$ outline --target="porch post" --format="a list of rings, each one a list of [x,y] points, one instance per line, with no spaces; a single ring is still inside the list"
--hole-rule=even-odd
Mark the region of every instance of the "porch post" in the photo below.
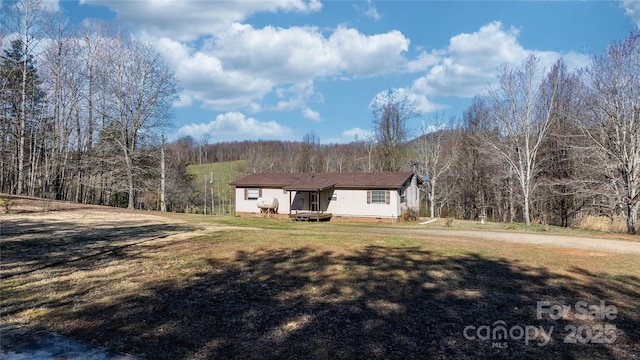
[[[318,202],[317,207],[318,205],[317,214],[317,221],[319,222],[320,219],[321,203],[320,189],[318,189],[317,192],[317,196]]]
[[[291,191],[289,191],[289,205],[290,203],[289,210],[289,216],[291,219],[292,209],[292,198]]]

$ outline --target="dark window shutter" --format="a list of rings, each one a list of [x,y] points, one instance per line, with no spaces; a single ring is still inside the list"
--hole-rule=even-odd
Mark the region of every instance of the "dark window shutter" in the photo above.
[[[371,202],[371,192],[369,189],[367,192],[367,204],[370,204]]]
[[[244,188],[244,200],[248,200],[248,188]]]
[[[257,196],[262,197],[262,188],[260,188],[259,191],[259,195]]]
[[[390,191],[386,191],[385,195],[386,199],[384,200],[386,200],[386,204],[390,204]]]

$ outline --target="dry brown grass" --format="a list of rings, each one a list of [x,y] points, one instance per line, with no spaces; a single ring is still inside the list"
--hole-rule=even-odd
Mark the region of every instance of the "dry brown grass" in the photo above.
[[[0,196],[0,206],[5,214],[9,214],[17,201],[14,197],[2,196]]]
[[[627,226],[626,221],[623,217],[619,216],[615,217],[612,219],[608,217],[602,216],[596,216],[590,215],[582,218],[579,224],[579,228],[586,230],[603,232],[614,233],[618,233],[622,234],[627,233]]]
[[[462,359],[525,359],[529,358],[634,359],[640,352],[640,266],[639,255],[427,236],[409,232],[380,231],[328,224],[302,224],[260,219],[223,219],[224,227],[206,221],[204,217],[171,216],[171,220],[139,212],[116,213],[80,210],[25,214],[2,218],[0,285],[2,321],[63,333],[101,346],[153,359],[262,359],[266,358],[371,359],[453,358]],[[462,335],[465,326],[492,325],[498,319],[513,325],[555,326],[555,331],[546,347],[509,339],[503,349],[490,341],[468,340]],[[616,320],[580,320],[574,316],[558,321],[536,318],[536,301],[548,301],[552,304],[572,305],[581,299],[596,305],[601,300],[618,308]],[[611,344],[564,344],[565,325],[596,327],[608,323],[615,325],[617,340]]]
[[[448,217],[445,219],[445,223],[446,227],[451,228],[453,226],[454,222],[455,219],[452,217]]]

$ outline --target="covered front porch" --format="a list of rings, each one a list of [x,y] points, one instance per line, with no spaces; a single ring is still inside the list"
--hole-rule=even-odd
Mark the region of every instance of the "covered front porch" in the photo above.
[[[284,190],[289,191],[289,218],[294,221],[329,221],[333,215],[327,211],[333,193],[335,184],[317,181],[313,176],[307,178],[298,180],[296,184],[285,187]]]

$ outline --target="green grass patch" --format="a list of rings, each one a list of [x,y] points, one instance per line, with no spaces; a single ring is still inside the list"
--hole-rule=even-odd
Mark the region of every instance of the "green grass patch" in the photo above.
[[[210,206],[211,187],[213,187],[213,192],[215,200],[216,214],[225,213],[223,214],[233,213],[234,205],[231,201],[233,197],[229,183],[237,179],[243,175],[246,165],[246,161],[242,160],[241,161],[223,162],[194,165],[189,165],[186,170],[189,174],[194,176],[194,182],[197,188],[204,193],[206,185],[208,202]],[[203,201],[204,203],[204,194],[202,194]],[[213,176],[213,182],[210,181]]]

